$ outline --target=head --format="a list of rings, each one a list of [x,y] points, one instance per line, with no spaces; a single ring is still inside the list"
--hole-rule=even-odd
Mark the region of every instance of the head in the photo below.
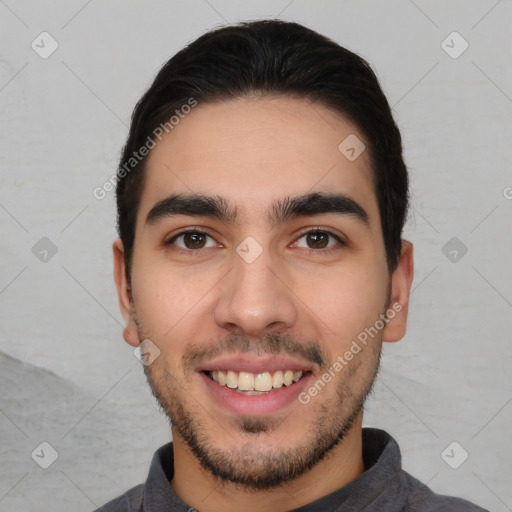
[[[114,243],[115,277],[126,326],[123,337],[135,347],[145,339],[157,357],[144,367],[153,392],[171,420],[175,442],[180,438],[203,467],[220,478],[254,488],[272,488],[309,470],[341,443],[359,417],[378,370],[382,341],[398,341],[405,333],[409,291],[412,279],[412,245],[401,238],[408,207],[408,175],[402,156],[401,137],[376,76],[366,61],[334,42],[298,24],[273,20],[238,24],[207,33],[168,60],[135,108],[118,175],[117,198],[119,239]],[[297,381],[279,385],[281,377],[289,380],[289,371]]]

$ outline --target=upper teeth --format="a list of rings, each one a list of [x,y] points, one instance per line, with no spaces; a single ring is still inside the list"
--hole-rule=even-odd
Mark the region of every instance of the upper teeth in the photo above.
[[[297,382],[304,375],[302,371],[294,372],[290,370],[284,371],[276,371],[275,373],[265,372],[255,374],[247,372],[223,371],[210,371],[212,379],[220,385],[228,387],[232,389],[238,389],[244,391],[269,391],[273,388],[280,388],[284,385],[289,386],[294,382]]]

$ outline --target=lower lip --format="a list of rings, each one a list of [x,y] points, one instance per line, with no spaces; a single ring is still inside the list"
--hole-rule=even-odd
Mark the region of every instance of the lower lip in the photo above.
[[[306,374],[301,380],[289,386],[284,385],[280,388],[261,395],[245,395],[225,386],[221,386],[203,373],[199,373],[204,382],[209,392],[220,405],[235,415],[244,416],[259,416],[272,414],[286,407],[298,399],[299,394],[303,391],[312,375],[311,373]]]

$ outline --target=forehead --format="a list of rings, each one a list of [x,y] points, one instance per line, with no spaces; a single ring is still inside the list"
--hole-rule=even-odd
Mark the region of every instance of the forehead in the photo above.
[[[138,225],[155,204],[172,194],[197,194],[223,196],[235,206],[240,220],[260,219],[267,214],[271,204],[285,197],[315,192],[342,193],[353,198],[368,212],[372,224],[376,224],[379,214],[373,185],[368,150],[351,162],[338,147],[348,137],[351,142],[355,136],[368,147],[363,135],[356,127],[331,109],[306,99],[281,97],[247,98],[213,103],[199,104],[151,149],[146,165],[146,176],[138,216]]]

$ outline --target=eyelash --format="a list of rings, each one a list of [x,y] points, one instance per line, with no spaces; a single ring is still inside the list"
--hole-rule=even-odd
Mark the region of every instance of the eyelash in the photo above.
[[[329,254],[340,249],[340,246],[345,247],[348,245],[342,238],[328,229],[323,228],[320,226],[314,226],[316,227],[306,229],[300,232],[294,244],[303,237],[311,233],[323,233],[335,239],[339,243],[331,247],[324,249],[305,249],[308,255],[316,256],[320,254]],[[196,228],[190,228],[176,234],[163,244],[166,246],[171,246],[181,236],[196,233],[205,235],[213,239],[213,237],[206,232]],[[201,251],[200,249],[195,250],[193,249],[183,249],[179,247],[175,247],[174,250],[178,252],[190,255],[195,253],[199,255]]]

